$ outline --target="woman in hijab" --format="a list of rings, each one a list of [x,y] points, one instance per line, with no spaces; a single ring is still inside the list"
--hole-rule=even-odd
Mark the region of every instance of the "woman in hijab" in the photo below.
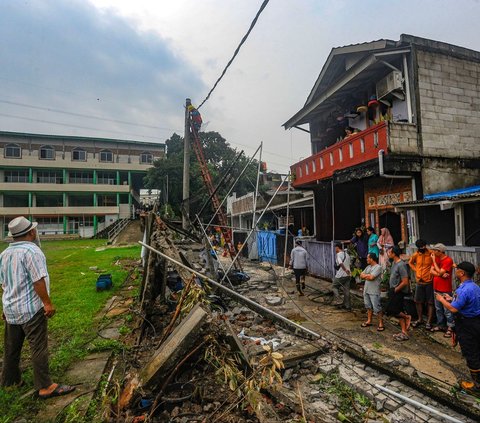
[[[388,249],[394,247],[394,241],[392,236],[388,228],[384,227],[385,228],[381,228],[380,235],[378,241],[378,246],[380,250],[379,260],[379,264],[384,268],[386,267],[389,259],[387,252]]]

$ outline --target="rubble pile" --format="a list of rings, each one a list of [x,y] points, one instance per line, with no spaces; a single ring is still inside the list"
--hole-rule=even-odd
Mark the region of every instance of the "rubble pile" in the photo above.
[[[108,404],[105,413],[110,421],[143,422],[297,422],[401,422],[414,421],[443,422],[442,413],[463,422],[474,422],[416,389],[397,380],[392,374],[408,375],[413,380],[423,378],[406,358],[386,359],[382,366],[392,369],[385,373],[376,365],[367,361],[374,353],[361,346],[356,353],[362,360],[355,358],[350,347],[328,338],[308,336],[314,331],[299,330],[299,323],[311,324],[304,310],[292,306],[291,293],[286,286],[287,280],[279,277],[279,271],[268,265],[249,264],[246,277],[235,283],[236,296],[228,295],[228,289],[215,289],[216,285],[201,274],[224,275],[216,270],[223,265],[212,266],[212,258],[202,245],[184,241],[177,246],[168,230],[158,218],[151,222],[152,232],[149,238],[152,251],[144,257],[144,272],[138,316],[131,334],[131,354],[125,359],[126,365],[113,386],[117,386],[118,400]],[[408,398],[429,407],[430,411],[408,403]],[[406,400],[390,395],[384,389],[392,389]]]

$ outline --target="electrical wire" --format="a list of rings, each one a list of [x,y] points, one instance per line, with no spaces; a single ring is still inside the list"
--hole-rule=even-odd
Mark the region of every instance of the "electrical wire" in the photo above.
[[[233,55],[222,72],[220,76],[215,83],[209,92],[206,97],[197,108],[198,109],[209,99],[212,93],[225,74],[228,69],[239,52],[240,49],[247,39],[249,35],[253,29],[260,15],[268,4],[269,0],[264,0],[261,6],[253,20],[247,32],[244,36],[235,50]]]
[[[153,138],[153,136],[146,136],[138,134],[128,133],[122,131],[118,131],[107,129],[103,129],[84,126],[78,125],[68,124],[54,121],[39,119],[8,114],[4,113],[0,113],[0,116],[8,117],[10,118],[26,120],[36,122],[51,124],[68,127],[80,129],[84,129],[98,131],[113,133],[124,135],[128,135],[133,136],[137,138]]]
[[[114,119],[85,114],[67,111],[53,108],[37,106],[6,100],[0,100],[0,104],[1,103],[23,107],[38,110],[42,110],[57,113],[73,116],[87,118],[97,120],[110,122],[128,125],[146,128],[150,129],[167,130],[165,131],[181,132],[181,130],[177,129],[162,127],[155,126]]]

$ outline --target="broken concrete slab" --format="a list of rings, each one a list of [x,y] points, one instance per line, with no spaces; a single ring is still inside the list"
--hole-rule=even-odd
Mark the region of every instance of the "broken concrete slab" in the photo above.
[[[268,296],[265,299],[266,303],[272,306],[277,306],[283,304],[284,299],[282,298],[284,297]]]
[[[196,340],[200,335],[200,330],[207,318],[207,313],[198,303],[161,345],[140,374],[141,385],[146,386],[153,385],[162,375],[166,375],[174,366],[188,351],[194,344]]]

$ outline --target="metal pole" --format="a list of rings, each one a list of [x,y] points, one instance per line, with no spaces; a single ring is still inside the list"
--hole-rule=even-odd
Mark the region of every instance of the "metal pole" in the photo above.
[[[255,193],[253,201],[253,208],[252,225],[253,229],[256,225],[256,213],[257,201],[259,185],[260,172],[261,168],[262,158],[263,146],[263,142],[261,142],[260,145],[259,162],[257,172],[257,178],[256,182]]]
[[[232,290],[224,286],[210,278],[179,262],[163,253],[140,241],[138,241],[141,245],[179,266],[202,278],[226,293],[233,298],[241,300],[243,304],[244,302],[252,306],[256,309],[262,310],[263,312],[275,317],[277,319],[307,334],[321,339],[321,335],[308,329],[267,308]]]
[[[418,408],[421,408],[428,411],[428,412],[436,415],[441,417],[442,419],[447,420],[454,423],[463,423],[462,421],[455,418],[447,415],[443,412],[437,410],[429,406],[425,405],[410,398],[404,396],[394,391],[377,384],[375,384],[375,387],[380,390],[396,397],[400,399],[406,403],[410,404]]]
[[[231,269],[236,261],[247,242],[253,232],[255,228],[252,228],[248,235],[246,239],[237,253],[224,276],[220,282],[223,282],[227,274]],[[288,176],[288,174],[283,180],[279,186],[277,188],[274,194],[259,217],[259,221],[260,220],[268,209],[271,203],[276,196]]]
[[[290,177],[290,171],[288,174],[287,199],[287,211],[286,222],[285,227],[286,225],[285,240],[284,254],[283,269],[282,276],[285,276],[286,259],[287,253],[288,238],[289,228],[289,206],[290,188],[291,184]]]
[[[219,257],[206,232],[202,224],[198,215],[199,214],[196,214],[196,218],[199,223],[203,233],[212,251],[214,251],[215,255],[216,258],[218,263],[224,272],[225,274],[225,268]],[[227,275],[227,280],[232,288],[233,290],[233,285]],[[208,251],[207,254],[209,254]]]
[[[189,226],[189,221],[188,217],[189,213],[190,181],[189,176],[190,178],[190,119],[188,107],[191,105],[191,100],[187,97],[185,107],[185,116],[184,139],[184,155],[183,178],[183,197],[182,229],[187,230]]]
[[[253,160],[259,150],[261,146],[259,146],[253,155],[245,166],[240,174],[234,182],[222,201],[219,207],[220,209],[234,188],[238,181],[245,172]],[[210,226],[218,212],[219,209],[217,209],[210,220],[207,226]]]

